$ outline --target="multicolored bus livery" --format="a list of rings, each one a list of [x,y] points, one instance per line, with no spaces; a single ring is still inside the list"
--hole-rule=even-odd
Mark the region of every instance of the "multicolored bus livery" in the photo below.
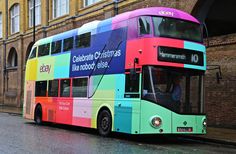
[[[35,120],[36,123],[49,122],[86,127],[91,128],[96,128],[100,134],[106,136],[112,131],[133,134],[206,134],[206,117],[204,114],[204,92],[203,85],[204,73],[206,69],[206,51],[202,41],[201,27],[198,21],[193,17],[187,13],[171,8],[155,7],[136,10],[121,14],[109,19],[101,21],[94,21],[86,24],[79,28],[39,40],[34,45],[28,59],[26,67],[24,103],[24,109],[23,113],[25,118]]]

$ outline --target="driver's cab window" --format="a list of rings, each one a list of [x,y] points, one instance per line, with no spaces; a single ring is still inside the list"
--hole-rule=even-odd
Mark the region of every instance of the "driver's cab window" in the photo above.
[[[147,16],[141,16],[143,17],[139,17],[138,21],[139,29],[139,35],[150,35],[152,32],[151,27],[152,29],[151,24],[151,17]]]
[[[136,73],[134,74],[126,74],[125,77],[125,97],[127,98],[131,97],[129,98],[138,98],[139,96],[140,81],[139,77],[140,79],[139,75],[141,74]]]

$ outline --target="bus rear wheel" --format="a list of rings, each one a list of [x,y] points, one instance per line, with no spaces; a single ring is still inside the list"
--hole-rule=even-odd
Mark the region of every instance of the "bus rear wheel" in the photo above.
[[[34,117],[35,122],[37,125],[41,125],[42,123],[42,109],[41,105],[38,105],[35,110],[35,119]]]
[[[103,110],[99,113],[98,117],[97,122],[98,133],[102,136],[106,137],[107,136],[111,133],[112,124],[112,120],[110,112],[107,110]]]

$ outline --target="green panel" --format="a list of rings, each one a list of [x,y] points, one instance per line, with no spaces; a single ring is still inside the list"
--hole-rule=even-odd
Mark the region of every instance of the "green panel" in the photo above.
[[[115,75],[104,75],[98,87],[97,88],[95,93],[92,98],[93,99],[92,116],[92,127],[95,128],[96,128],[96,123],[98,110],[102,107],[105,106],[109,107],[112,113],[112,117],[114,114],[114,106],[115,88]],[[94,77],[92,79],[98,80],[98,78]],[[114,129],[114,122],[113,123],[113,131]],[[98,85],[94,85],[92,86],[96,86]],[[97,81],[96,83],[98,83]],[[114,116],[113,119],[114,120]]]
[[[146,134],[159,133],[160,135],[161,128],[163,132],[161,133],[171,133],[171,111],[170,111],[163,107],[157,105],[153,103],[147,101],[141,100],[141,120],[140,133],[142,134]],[[155,128],[151,126],[150,121],[150,120],[153,116],[157,116],[161,118],[162,120],[162,124],[159,128]]]
[[[98,86],[94,95],[93,98],[111,99],[115,100],[114,99],[115,93],[115,86],[117,81],[115,81],[115,75],[104,75]],[[99,79],[95,78],[93,79],[97,80]],[[97,84],[100,82],[96,82]],[[94,85],[92,86],[96,86],[98,85]]]
[[[70,53],[64,53],[66,54],[62,54],[55,56],[54,74],[54,78],[69,78],[70,66]]]
[[[132,127],[131,132],[133,134],[139,134],[140,132],[140,100],[136,100],[138,101],[133,101],[132,104],[132,125],[131,129]]]
[[[196,133],[201,134],[206,134],[206,127],[203,127],[203,122],[205,118],[206,120],[206,116],[204,115],[198,115],[200,116],[196,116],[196,125],[197,123],[196,128]]]
[[[54,77],[54,67],[55,57],[47,56],[42,57],[38,58],[37,74],[37,79],[38,81],[45,80],[52,80]]]
[[[172,117],[172,133],[183,134],[202,134],[203,126],[202,127],[202,122],[205,116],[193,115],[180,115],[173,112]],[[177,127],[192,127],[193,131],[191,132],[177,132]],[[205,131],[204,132],[205,134]]]

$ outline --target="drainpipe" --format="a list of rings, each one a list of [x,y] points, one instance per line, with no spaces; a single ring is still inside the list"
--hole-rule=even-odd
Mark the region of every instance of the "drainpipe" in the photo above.
[[[114,0],[114,14],[117,15],[118,15],[118,6],[119,0]]]
[[[33,43],[35,43],[35,27],[36,29],[35,24],[36,20],[35,19],[36,15],[34,14],[36,13],[35,8],[35,0],[33,0]]]

